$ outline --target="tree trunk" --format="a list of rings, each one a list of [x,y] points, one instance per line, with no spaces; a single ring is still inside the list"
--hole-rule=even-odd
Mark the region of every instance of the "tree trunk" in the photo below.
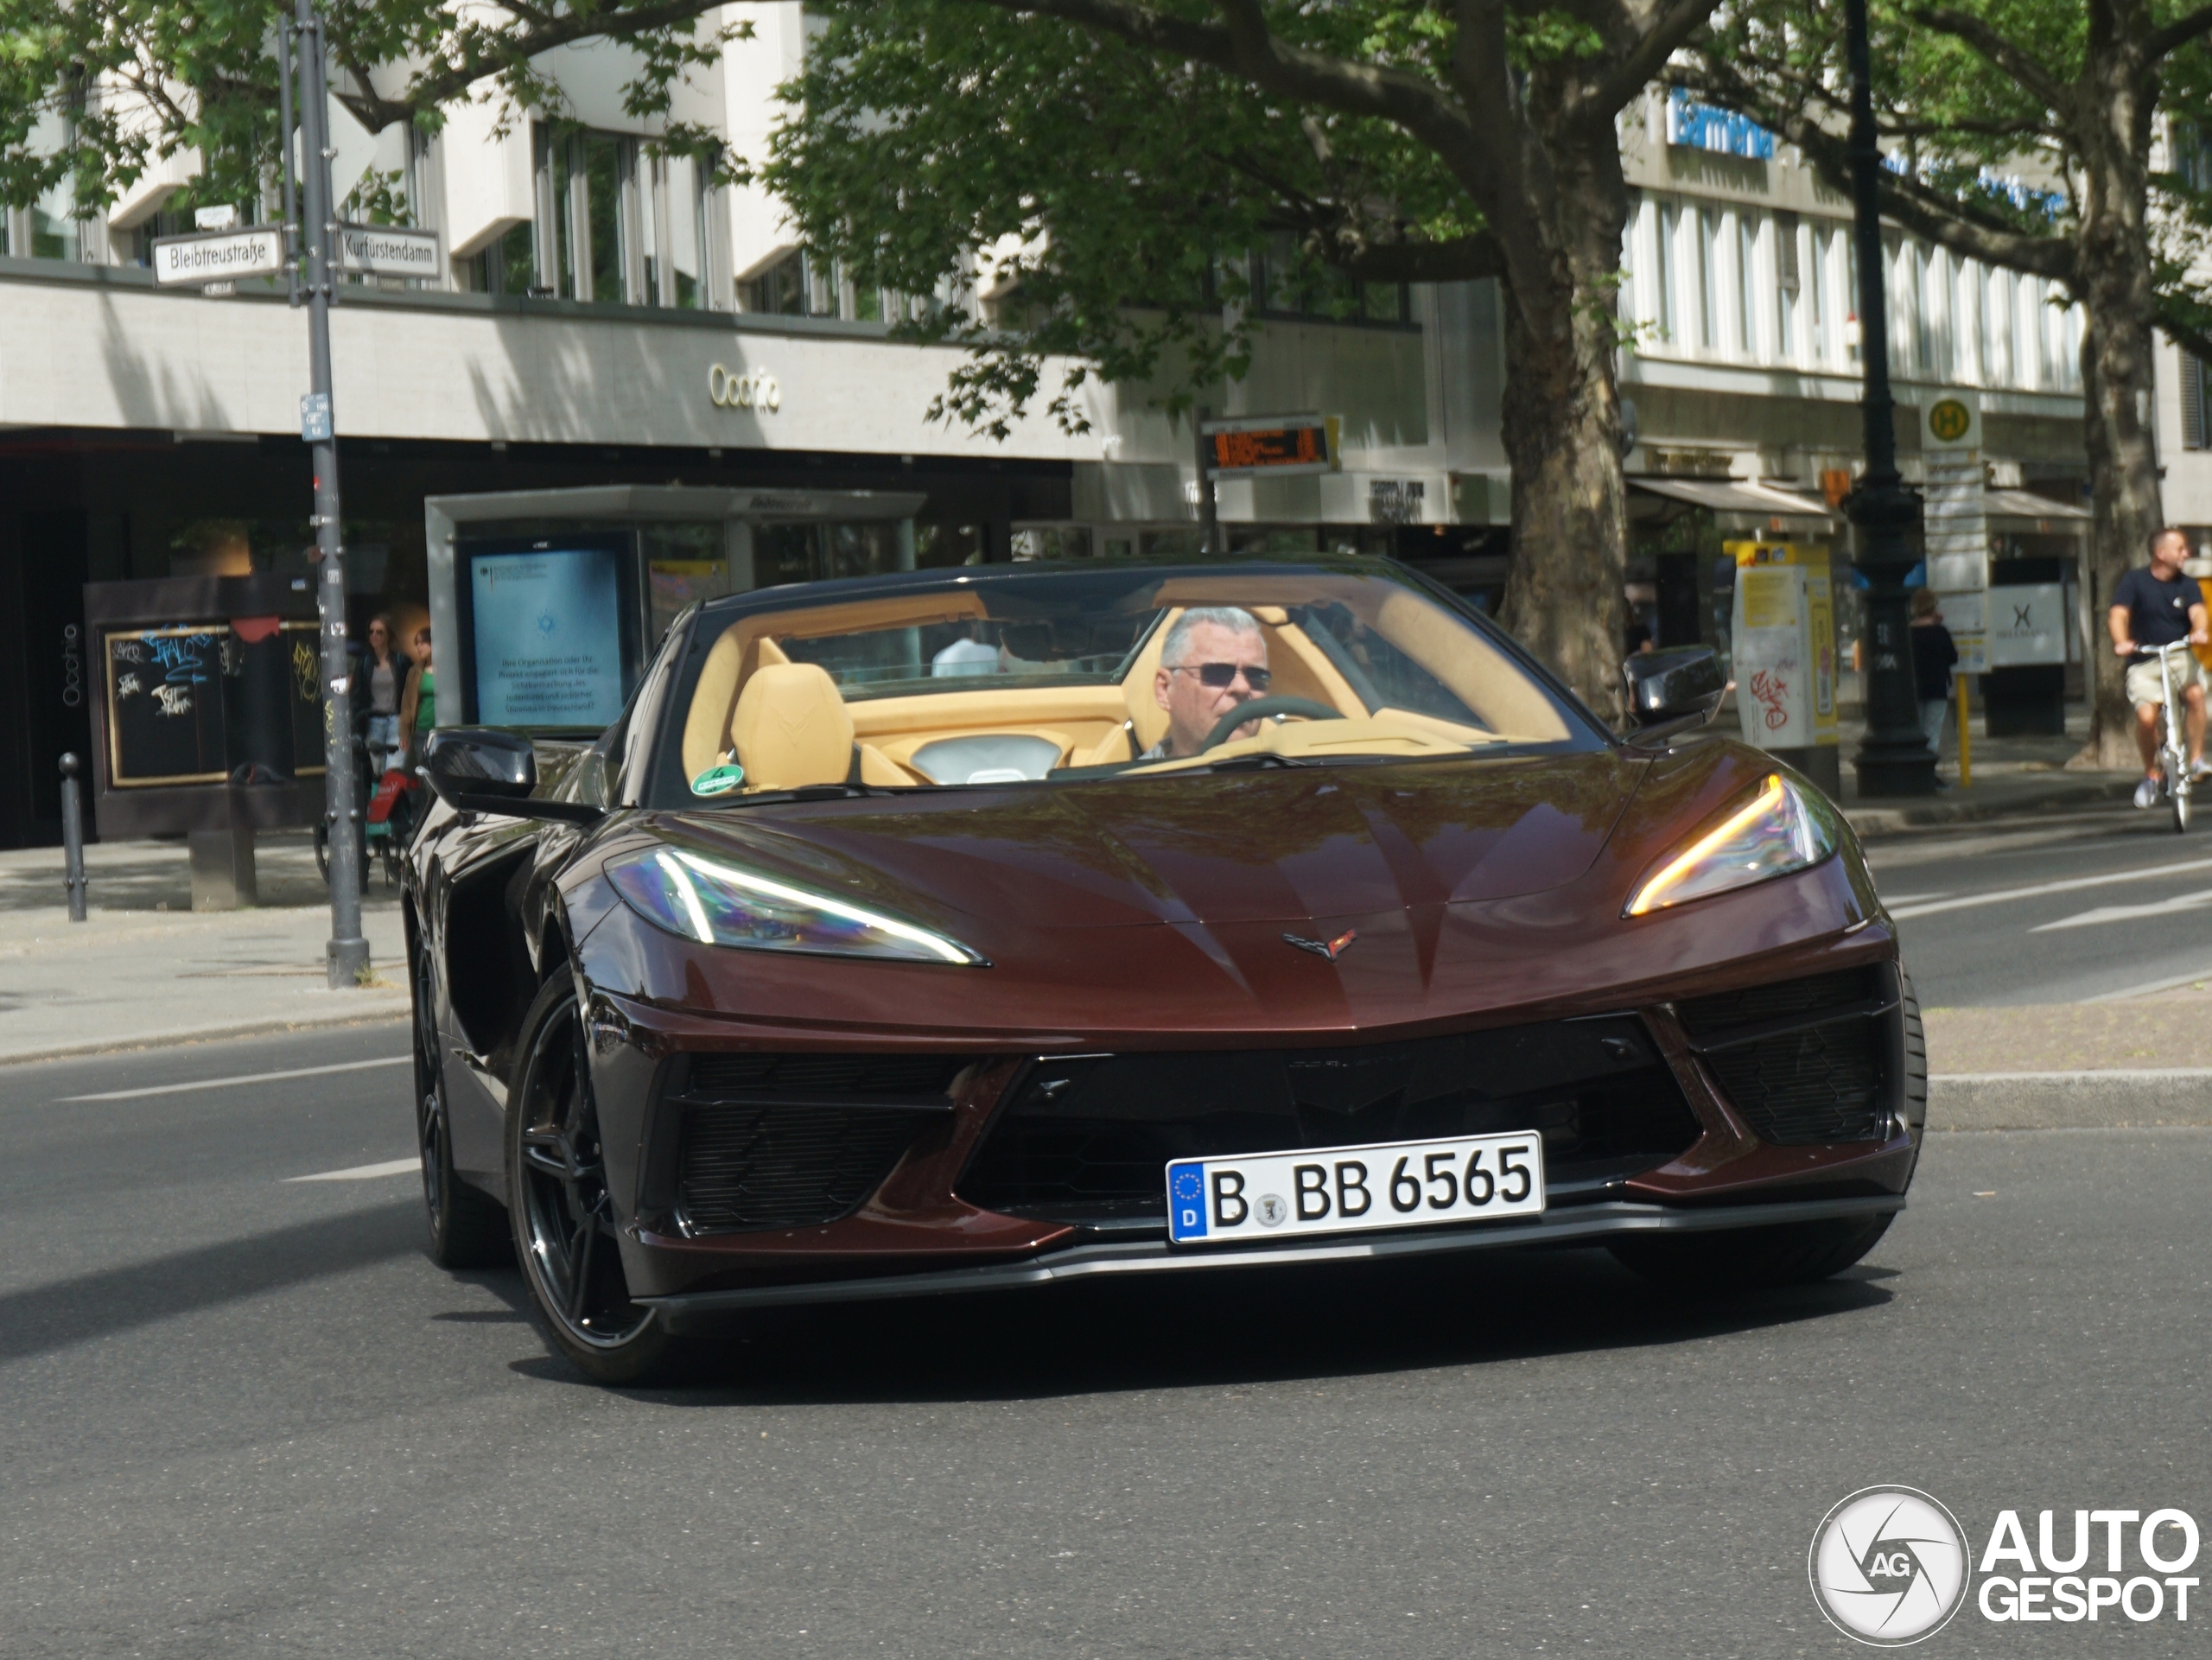
[[[2152,324],[2155,286],[2147,226],[2150,103],[2156,91],[2127,40],[2106,37],[2093,54],[2085,81],[2101,95],[2084,99],[2078,132],[2084,176],[2075,296],[2083,306],[2085,328],[2081,363],[2087,448],[2092,489],[2092,524],[2082,576],[2091,614],[2092,636],[2085,644],[2090,665],[2091,735],[2075,764],[2133,771],[2140,765],[2131,733],[2133,716],[2124,693],[2125,663],[2112,652],[2103,623],[2116,585],[2127,569],[2147,562],[2150,538],[2163,523],[2161,493],[2153,436],[2154,371]]]
[[[1617,277],[1626,194],[1611,121],[1599,143],[1567,156],[1553,146],[1559,188],[1536,212],[1554,223],[1556,280],[1542,284],[1516,281],[1508,292],[1503,439],[1511,467],[1511,561],[1501,615],[1506,627],[1562,677],[1600,717],[1617,725],[1623,717],[1627,531],[1611,284]]]

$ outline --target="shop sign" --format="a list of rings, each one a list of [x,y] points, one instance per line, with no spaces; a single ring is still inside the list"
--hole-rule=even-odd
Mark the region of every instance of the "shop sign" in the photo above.
[[[780,404],[780,384],[773,374],[762,372],[734,372],[719,362],[710,365],[709,379],[710,401],[718,408],[767,412],[779,410]]]

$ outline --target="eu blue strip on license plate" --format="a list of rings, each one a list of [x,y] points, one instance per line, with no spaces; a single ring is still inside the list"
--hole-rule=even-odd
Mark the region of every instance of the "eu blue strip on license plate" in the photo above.
[[[1458,1223],[1541,1214],[1546,1205],[1541,1135],[1530,1132],[1171,1162],[1166,1168],[1170,1238],[1175,1243],[1235,1242]]]

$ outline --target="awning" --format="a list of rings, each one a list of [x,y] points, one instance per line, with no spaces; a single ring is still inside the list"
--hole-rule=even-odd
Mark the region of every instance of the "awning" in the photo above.
[[[2071,524],[2086,523],[2092,516],[2087,510],[2023,490],[1992,488],[1984,492],[1984,510],[1986,517],[2024,519],[2062,520]]]
[[[1821,499],[1756,480],[1720,480],[1634,476],[1625,480],[1630,490],[1689,503],[1715,511],[1760,517],[1783,516],[1827,518],[1836,517]]]

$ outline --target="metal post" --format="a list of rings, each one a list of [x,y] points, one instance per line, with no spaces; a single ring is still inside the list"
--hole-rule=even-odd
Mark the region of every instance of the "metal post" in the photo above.
[[[283,194],[280,214],[286,260],[289,305],[296,308],[302,302],[298,258],[299,222],[293,156],[294,136],[293,88],[295,35],[291,20],[280,16],[278,25],[280,67],[279,87],[279,137]]]
[[[318,588],[325,716],[327,810],[332,931],[327,949],[327,984],[334,989],[355,986],[367,977],[371,953],[361,931],[359,888],[364,831],[355,777],[338,457],[334,435],[329,312],[334,296],[333,241],[337,231],[332,194],[324,41],[314,0],[296,0],[295,22],[298,48],[312,391],[321,417],[312,442],[315,526],[321,575]]]
[[[1210,408],[1198,408],[1193,410],[1193,429],[1197,468],[1198,507],[1200,528],[1200,553],[1206,557],[1217,557],[1222,550],[1211,442],[1203,427],[1212,413]]]
[[[86,920],[86,881],[83,853],[83,823],[78,777],[81,767],[78,755],[66,752],[60,759],[61,811],[65,857],[65,881],[70,921],[80,923]]]
[[[1866,470],[1843,506],[1860,532],[1856,566],[1868,578],[1866,679],[1866,730],[1854,760],[1861,797],[1931,795],[1936,790],[1936,761],[1920,726],[1910,644],[1906,577],[1916,562],[1909,538],[1922,518],[1919,495],[1905,485],[1897,469],[1893,405],[1889,380],[1885,261],[1879,213],[1880,156],[1872,108],[1867,0],[1847,0],[1847,42],[1852,82],[1851,156],[1854,200],[1863,385],[1862,410]]]

